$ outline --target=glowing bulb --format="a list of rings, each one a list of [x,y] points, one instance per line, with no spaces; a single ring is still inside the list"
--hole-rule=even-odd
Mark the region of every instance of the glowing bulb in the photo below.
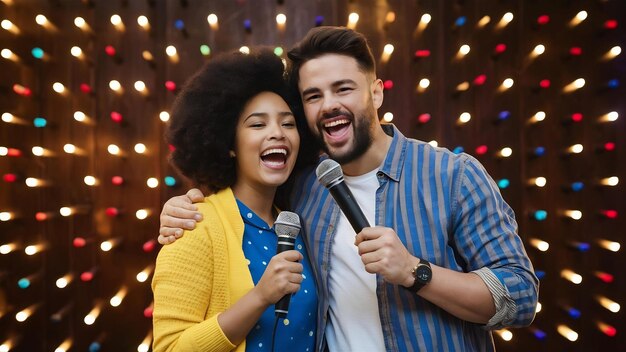
[[[513,20],[514,16],[511,12],[506,12],[495,27],[496,29],[500,29],[505,27]]]
[[[110,154],[115,155],[119,155],[120,153],[120,148],[114,144],[110,144],[107,148],[107,150]]]
[[[109,83],[109,88],[114,91],[117,92],[121,92],[121,85],[119,81],[115,80],[111,80]]]
[[[3,222],[11,220],[13,218],[13,214],[10,212],[0,212],[0,221],[4,221]]]
[[[496,330],[497,334],[505,341],[511,341],[513,337],[513,333],[509,330],[505,329],[500,329],[502,330]]]
[[[67,217],[73,214],[74,212],[72,208],[70,207],[61,207],[59,211],[62,217]]]
[[[166,47],[166,54],[171,57],[177,55],[177,50],[173,45],[169,45],[171,46]]]
[[[418,89],[416,89],[420,92],[422,92],[424,91],[428,88],[430,84],[430,80],[426,78],[424,78],[420,80],[418,84]]]
[[[73,275],[69,274],[66,275],[56,280],[56,286],[61,289],[67,287],[68,284],[72,281],[73,277]]]
[[[147,267],[139,273],[136,276],[137,281],[142,283],[146,281],[149,277],[152,272],[153,268],[153,266],[151,265]]]
[[[351,29],[354,29],[359,19],[359,17],[358,13],[353,13],[355,12],[351,13],[350,12],[348,19],[348,23],[347,27]]]
[[[585,80],[583,78],[579,78],[574,81],[574,87],[578,89],[584,87],[585,83]]]
[[[25,179],[25,183],[27,186],[32,188],[44,185],[44,182],[41,180],[36,178],[30,177]]]
[[[568,93],[572,92],[576,90],[584,87],[586,82],[585,83],[585,79],[581,78],[579,78],[574,81],[570,83],[563,88],[563,92]]]
[[[149,21],[147,17],[143,15],[142,15],[137,18],[137,22],[139,26],[146,30],[149,30],[150,26]]]
[[[22,322],[26,321],[29,317],[31,313],[23,310],[23,311],[18,312],[15,316],[15,318],[18,322]]]
[[[612,186],[617,186],[619,183],[619,179],[617,176],[613,176],[611,177],[605,178],[599,181],[601,185]]]
[[[169,121],[170,117],[170,114],[166,111],[161,111],[159,114],[159,118],[162,122],[166,122]]]
[[[44,148],[38,146],[34,146],[32,149],[32,151],[33,155],[38,156],[43,156],[44,152]]]
[[[574,220],[580,220],[582,217],[582,212],[578,210],[566,210],[565,212],[564,210],[564,215]]]
[[[386,112],[383,116],[383,120],[386,122],[391,122],[393,119],[394,118],[393,113],[389,112]]]
[[[587,18],[588,14],[586,11],[581,11],[577,13],[575,17],[572,18],[572,20],[570,20],[569,25],[571,27],[573,27],[579,24]]]
[[[144,82],[142,81],[136,81],[134,84],[134,86],[135,90],[141,93],[143,93],[147,92],[146,86]]]
[[[212,29],[216,29],[218,26],[218,19],[217,15],[213,14],[209,14],[207,18],[207,21],[209,25]]]
[[[137,143],[134,147],[135,152],[139,154],[141,154],[145,153],[147,149],[145,145],[142,143]]]
[[[599,239],[598,242],[599,246],[603,248],[613,252],[617,252],[620,250],[621,246],[619,242],[612,241],[601,239]]]
[[[118,307],[123,301],[127,293],[127,289],[124,287],[122,287],[110,300],[110,305],[114,307]]]
[[[11,253],[12,251],[16,249],[16,245],[14,244],[5,244],[0,246],[0,254],[5,255]]]
[[[576,341],[578,338],[578,333],[571,329],[565,325],[558,325],[557,327],[557,331],[565,338],[572,342]]]
[[[545,46],[540,44],[533,49],[533,52],[534,56],[538,56],[544,53],[545,51]]]
[[[68,144],[70,143],[66,144],[65,144],[63,148],[64,151],[69,154],[73,154],[75,153],[77,148],[72,144]]]
[[[38,253],[42,250],[42,247],[39,245],[30,245],[26,247],[24,251],[26,255],[32,256]]]
[[[72,340],[71,339],[67,339],[53,351],[56,352],[66,352],[71,348],[72,344]]]
[[[617,120],[619,116],[618,112],[614,111],[612,111],[602,117],[601,116],[601,121],[613,122]]]
[[[150,211],[146,209],[140,209],[136,211],[136,218],[140,220],[144,220],[150,215]]]
[[[383,51],[381,55],[381,62],[385,63],[386,61],[387,63],[390,58],[390,57],[394,50],[394,46],[391,44],[386,44],[383,49]]]
[[[438,142],[436,140],[432,140],[428,142],[429,145],[436,148],[437,146],[438,148]]]
[[[478,28],[482,28],[486,26],[486,25],[490,23],[491,19],[489,16],[485,15],[478,21],[477,26]]]
[[[618,56],[621,52],[621,47],[619,46],[615,46],[611,48],[609,52],[612,57]]]
[[[549,243],[545,241],[534,238],[531,238],[529,241],[531,245],[538,249],[540,251],[544,252],[548,250],[549,248]]]
[[[63,94],[65,91],[66,90],[64,85],[63,84],[59,82],[55,82],[52,87],[54,91],[60,94]]]
[[[15,54],[9,49],[5,49],[7,48],[0,50],[0,56],[1,56],[6,59],[10,59],[15,57]]]
[[[469,45],[465,44],[460,47],[459,52],[460,55],[463,56],[467,55],[470,51],[471,50]]]
[[[467,112],[464,112],[459,116],[457,124],[464,124],[470,121],[471,119],[471,114]]]
[[[1,22],[0,21],[0,26],[4,29],[14,34],[19,34],[20,32],[19,28],[13,24],[10,20],[6,20],[6,19]]]
[[[159,182],[157,178],[152,177],[147,180],[147,186],[151,188],[156,188],[158,186]]]
[[[284,26],[287,20],[286,15],[285,15],[281,13],[277,15],[276,18],[277,25],[282,26]]]
[[[250,50],[248,46],[243,46],[239,48],[239,51],[244,54],[246,54],[246,55],[250,53]]]
[[[530,120],[531,123],[540,122],[546,119],[546,113],[542,111],[539,111],[533,115]]]
[[[529,181],[529,183],[534,185],[538,187],[544,187],[547,183],[547,181],[545,177],[539,177],[535,178],[531,178]]]
[[[575,284],[580,284],[582,281],[582,276],[568,269],[565,269],[561,271],[561,277],[562,277],[571,282]]]
[[[536,310],[536,314],[537,313],[541,312],[542,308],[542,304],[539,302],[537,302]]]
[[[512,149],[509,147],[504,147],[506,148],[502,148],[498,153],[499,156],[506,158],[511,156],[512,154]]]
[[[87,325],[92,325],[96,320],[100,314],[101,309],[99,304],[98,303],[84,318],[84,323]]]
[[[74,119],[79,122],[84,122],[86,120],[86,116],[83,112],[79,111],[75,111],[73,115]]]
[[[71,55],[77,58],[79,58],[83,56],[83,52],[81,48],[77,46],[73,46],[70,50]]]
[[[608,298],[601,296],[596,296],[597,301],[606,309],[614,313],[618,313],[621,309],[620,305],[616,302]]]
[[[106,240],[100,243],[100,249],[105,252],[107,252],[111,250],[116,246],[119,244],[119,239],[109,239],[111,240]]]
[[[49,22],[46,16],[41,14],[40,14],[35,17],[35,21],[38,25],[43,26],[47,25]]]
[[[504,80],[501,85],[501,89],[499,90],[506,90],[510,88],[514,85],[514,80],[510,78],[508,78]]]
[[[578,154],[582,152],[584,148],[582,144],[575,144],[571,146],[566,150],[569,152],[574,154]]]

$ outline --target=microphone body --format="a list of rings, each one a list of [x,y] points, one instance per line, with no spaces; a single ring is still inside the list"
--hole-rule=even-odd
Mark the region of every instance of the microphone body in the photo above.
[[[342,169],[338,163],[331,159],[326,159],[319,164],[316,170],[316,174],[320,183],[327,188],[357,234],[365,227],[370,227],[369,223],[349,188],[344,181]]]
[[[278,238],[277,247],[277,255],[285,251],[292,250],[295,248],[295,240],[301,228],[300,223],[299,216],[293,212],[281,211],[275,222],[275,230]],[[275,315],[278,317],[285,317],[287,316],[291,295],[284,295],[275,305]]]
[[[329,191],[353,228],[357,234],[365,227],[370,227],[368,221],[354,197],[348,186],[345,183],[342,176],[340,183],[339,181],[335,185],[327,187]]]

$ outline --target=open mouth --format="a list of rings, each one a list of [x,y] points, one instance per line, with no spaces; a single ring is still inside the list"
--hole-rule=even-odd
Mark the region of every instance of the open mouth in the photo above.
[[[324,123],[323,127],[325,131],[329,136],[334,137],[340,137],[344,135],[348,131],[351,124],[351,120],[344,118]]]
[[[285,165],[287,160],[287,156],[288,154],[287,149],[283,148],[274,148],[264,151],[261,155],[261,159],[263,163],[270,167],[281,167]]]

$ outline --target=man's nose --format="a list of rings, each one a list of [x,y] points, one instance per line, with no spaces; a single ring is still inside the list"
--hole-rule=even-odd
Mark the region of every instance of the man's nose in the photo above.
[[[322,114],[326,114],[331,113],[331,112],[340,110],[341,105],[340,105],[338,100],[331,96],[323,98],[322,110]]]

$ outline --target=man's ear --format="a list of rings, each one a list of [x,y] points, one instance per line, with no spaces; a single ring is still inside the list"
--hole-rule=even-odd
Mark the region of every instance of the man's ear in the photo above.
[[[379,109],[382,105],[384,97],[383,89],[384,91],[383,83],[381,79],[375,79],[375,80],[372,84],[371,93],[373,102],[375,109]]]

